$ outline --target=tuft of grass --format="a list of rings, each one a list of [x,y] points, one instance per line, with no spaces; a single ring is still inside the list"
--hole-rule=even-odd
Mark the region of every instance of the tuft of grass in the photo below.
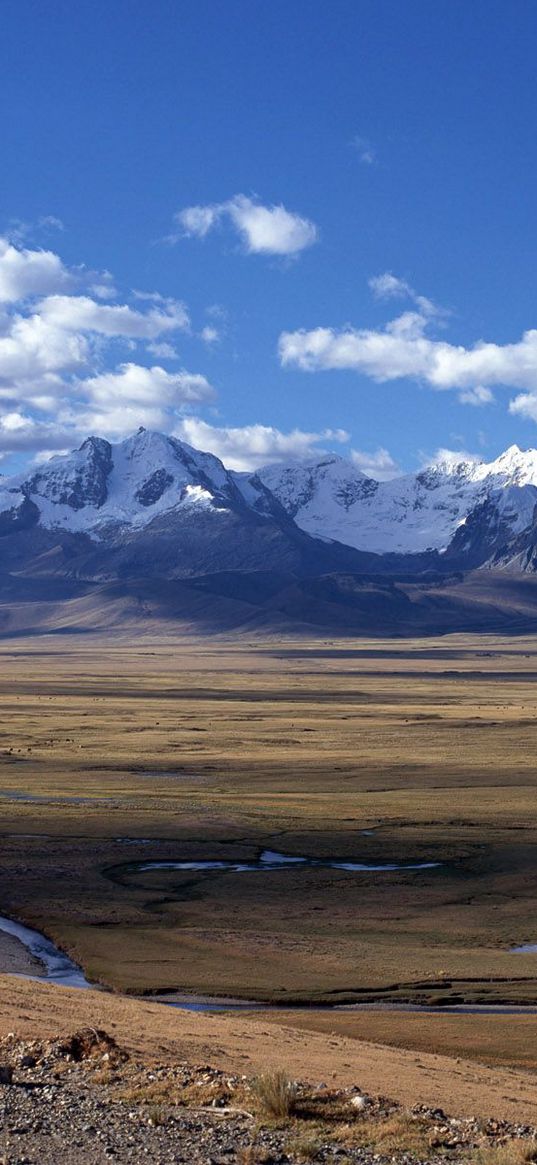
[[[263,1114],[281,1120],[286,1120],[295,1112],[297,1103],[297,1088],[284,1070],[277,1070],[272,1072],[261,1075],[254,1080],[252,1091]]]
[[[160,1107],[164,1104],[170,1105],[183,1104],[182,1092],[173,1081],[163,1080],[150,1082],[137,1086],[127,1086],[119,1093],[119,1099],[128,1104],[134,1104],[151,1105],[155,1107]]]
[[[537,1160],[537,1140],[533,1138],[529,1139],[515,1138],[497,1146],[482,1146],[475,1150],[470,1159],[474,1165],[529,1165]]]
[[[93,1083],[106,1086],[116,1082],[119,1078],[116,1072],[109,1066],[98,1067],[94,1070],[92,1078]]]
[[[156,1127],[160,1126],[166,1123],[166,1113],[164,1107],[158,1104],[152,1104],[150,1108],[149,1107],[148,1117],[150,1124]]]
[[[272,1155],[268,1150],[262,1149],[257,1149],[254,1144],[239,1148],[238,1152],[237,1161],[238,1165],[261,1165],[272,1160]]]
[[[324,1142],[322,1137],[319,1133],[311,1132],[297,1133],[286,1142],[286,1153],[290,1155],[299,1162],[307,1162],[314,1161],[318,1156],[322,1148]]]
[[[360,1119],[354,1123],[346,1123],[336,1128],[333,1133],[334,1140],[349,1148],[359,1146],[367,1147],[382,1155],[390,1155],[403,1152],[426,1155],[430,1153],[430,1129],[425,1121],[404,1112],[398,1112],[379,1120]]]
[[[220,1079],[207,1082],[203,1081],[195,1082],[184,1087],[181,1092],[181,1103],[188,1106],[199,1107],[210,1106],[214,1104],[221,1104],[238,1103],[242,1097],[243,1093],[241,1089],[231,1091],[229,1087]]]

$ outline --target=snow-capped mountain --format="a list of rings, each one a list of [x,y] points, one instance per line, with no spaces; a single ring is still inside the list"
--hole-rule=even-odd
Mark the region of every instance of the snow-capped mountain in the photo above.
[[[431,550],[446,551],[456,534],[459,553],[465,548],[464,528],[472,515],[486,504],[505,537],[517,534],[530,524],[537,501],[537,450],[522,451],[513,446],[491,463],[460,460],[440,462],[420,472],[381,482],[366,477],[347,459],[333,455],[308,464],[274,465],[261,470],[258,475],[301,529],[316,537],[332,538],[361,550],[381,554],[415,554]]]
[[[180,626],[210,633],[221,628],[308,629],[357,634],[433,634],[455,630],[537,630],[537,453],[513,447],[492,463],[448,462],[382,484],[364,475],[348,460],[329,455],[307,465],[272,466],[256,474],[229,472],[219,459],[163,434],[142,431],[117,444],[91,436],[73,453],[56,457],[26,474],[0,480],[0,628],[3,635],[37,631],[96,630],[109,626]]]
[[[300,575],[336,571],[391,573],[406,569],[464,569],[483,564],[532,525],[537,499],[537,452],[511,447],[494,462],[444,461],[418,473],[379,483],[360,472],[351,461],[331,454],[312,463],[271,466],[255,474],[229,472],[218,458],[167,435],[143,430],[117,444],[90,436],[77,451],[53,458],[29,474],[0,479],[0,527],[4,567],[26,569],[38,550],[38,570],[66,569],[80,577],[105,578],[139,575],[181,577],[226,570],[290,570]]]
[[[141,429],[132,437],[117,444],[90,436],[76,452],[52,458],[33,473],[0,481],[0,528],[4,567],[44,572],[53,571],[91,579],[143,576],[182,577],[224,570],[286,569],[300,574],[336,569],[363,570],[367,557],[347,547],[319,541],[301,531],[256,474],[231,474],[218,458],[165,435]]]
[[[43,528],[90,534],[95,539],[106,537],[114,527],[142,528],[159,516],[172,511],[210,508],[214,511],[247,507],[258,514],[273,515],[280,512],[279,505],[255,475],[246,475],[240,485],[215,456],[199,451],[172,437],[142,429],[132,437],[116,445],[100,438],[90,437],[73,453],[55,457],[31,475],[7,480],[0,484],[0,515],[13,512],[14,517],[29,504],[37,510],[39,523]]]

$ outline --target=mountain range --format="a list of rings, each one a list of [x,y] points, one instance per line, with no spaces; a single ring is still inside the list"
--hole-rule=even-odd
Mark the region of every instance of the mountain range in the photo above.
[[[164,434],[142,430],[117,445],[92,435],[74,453],[58,456],[22,475],[0,478],[0,624],[5,634],[39,629],[86,628],[143,620],[213,631],[235,627],[364,631],[379,634],[431,633],[462,628],[537,627],[537,594],[533,587],[537,561],[537,451],[511,447],[492,463],[447,459],[419,472],[381,483],[363,474],[350,460],[331,454],[306,463],[270,465],[256,473],[233,473],[217,458]]]

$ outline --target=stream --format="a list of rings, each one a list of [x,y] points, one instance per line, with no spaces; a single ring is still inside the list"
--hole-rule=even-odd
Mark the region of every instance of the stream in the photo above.
[[[158,997],[153,1001],[164,1005],[192,1011],[284,1010],[299,1009],[350,1011],[371,1010],[466,1014],[537,1015],[537,1006],[483,1005],[454,1004],[443,1006],[383,1002],[347,1004],[270,1004],[251,1000],[223,999],[186,994],[174,993],[174,998]],[[267,872],[298,867],[311,868],[326,868],[350,872],[415,871],[438,868],[442,863],[435,862],[370,864],[336,859],[318,859],[288,855],[270,850],[264,850],[258,859],[248,861],[222,860],[150,861],[133,863],[132,868],[140,872],[161,869],[199,871]],[[87,980],[81,968],[66,954],[59,950],[52,941],[37,931],[0,915],[0,931],[17,939],[44,968],[45,975],[23,973],[20,977],[46,981],[62,986],[84,989],[97,986]],[[512,948],[511,954],[537,953],[537,944],[527,944]]]
[[[185,861],[163,860],[156,860],[134,863],[132,868],[142,872],[159,869],[194,871],[206,871],[214,870],[240,872],[274,871],[298,867],[307,868],[326,868],[351,872],[381,872],[431,869],[439,867],[442,863],[436,862],[371,864],[333,859],[319,859],[292,856],[270,850],[264,850],[258,859],[250,861],[224,860],[189,860]]]
[[[63,986],[81,988],[88,988],[92,986],[86,979],[82,971],[67,955],[62,952],[48,939],[37,931],[4,917],[0,917],[0,930],[16,938],[28,950],[30,954],[41,962],[45,969],[46,975],[22,975],[23,978],[38,979],[44,978],[48,981]]]
[[[537,1006],[487,1005],[454,1004],[443,1006],[406,1003],[382,1002],[348,1004],[310,1003],[303,1004],[267,1003],[251,1000],[176,994],[174,999],[161,995],[154,998],[144,996],[144,1001],[195,1012],[254,1011],[327,1010],[341,1012],[368,1011],[407,1012],[419,1012],[439,1014],[528,1015],[537,1015]],[[15,977],[52,983],[60,986],[84,989],[99,989],[97,985],[88,981],[80,968],[48,939],[39,932],[4,917],[0,917],[0,931],[15,937],[45,968],[45,975],[21,973]]]

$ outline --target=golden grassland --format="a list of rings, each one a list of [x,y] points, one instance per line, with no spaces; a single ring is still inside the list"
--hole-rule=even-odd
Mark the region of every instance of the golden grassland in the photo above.
[[[341,1035],[298,1029],[288,1012],[280,1024],[264,1013],[204,1014],[163,1007],[153,1002],[94,990],[80,991],[0,974],[0,1038],[14,1031],[23,1039],[57,1038],[85,1027],[105,1028],[136,1062],[177,1065],[182,1062],[199,1065],[212,1064],[227,1073],[254,1076],[284,1068],[293,1080],[309,1081],[316,1086],[323,1081],[330,1087],[358,1086],[373,1096],[391,1097],[406,1106],[418,1103],[458,1116],[504,1119],[537,1126],[537,1099],[534,1073],[511,1066],[488,1067],[460,1056],[442,1056],[427,1050],[415,1052]],[[535,1043],[536,1017],[527,1017],[527,1032],[528,1044]]]
[[[4,641],[0,646],[0,834],[0,911],[41,928],[80,961],[91,978],[115,989],[140,992],[174,989],[284,1001],[366,999],[537,1001],[537,955],[512,955],[510,946],[537,939],[537,871],[535,864],[537,769],[537,640],[451,637],[436,641],[324,641],[269,642],[96,640],[89,636]],[[442,862],[438,870],[351,873],[318,867],[263,873],[137,871],[136,861],[154,859],[255,858],[265,846],[291,854],[375,862]]]
[[[420,1062],[421,1055],[431,1052],[466,1061],[472,1061],[498,1067],[516,1067],[532,1073],[537,1072],[537,1015],[488,1014],[484,1012],[477,1014],[459,1013],[403,1012],[383,1010],[343,1011],[306,1009],[298,1011],[283,1011],[275,1009],[263,1013],[263,1021],[278,1028],[282,1025],[304,1033],[318,1033],[334,1040],[344,1037],[358,1042],[369,1041],[398,1049],[415,1051],[414,1063]]]

